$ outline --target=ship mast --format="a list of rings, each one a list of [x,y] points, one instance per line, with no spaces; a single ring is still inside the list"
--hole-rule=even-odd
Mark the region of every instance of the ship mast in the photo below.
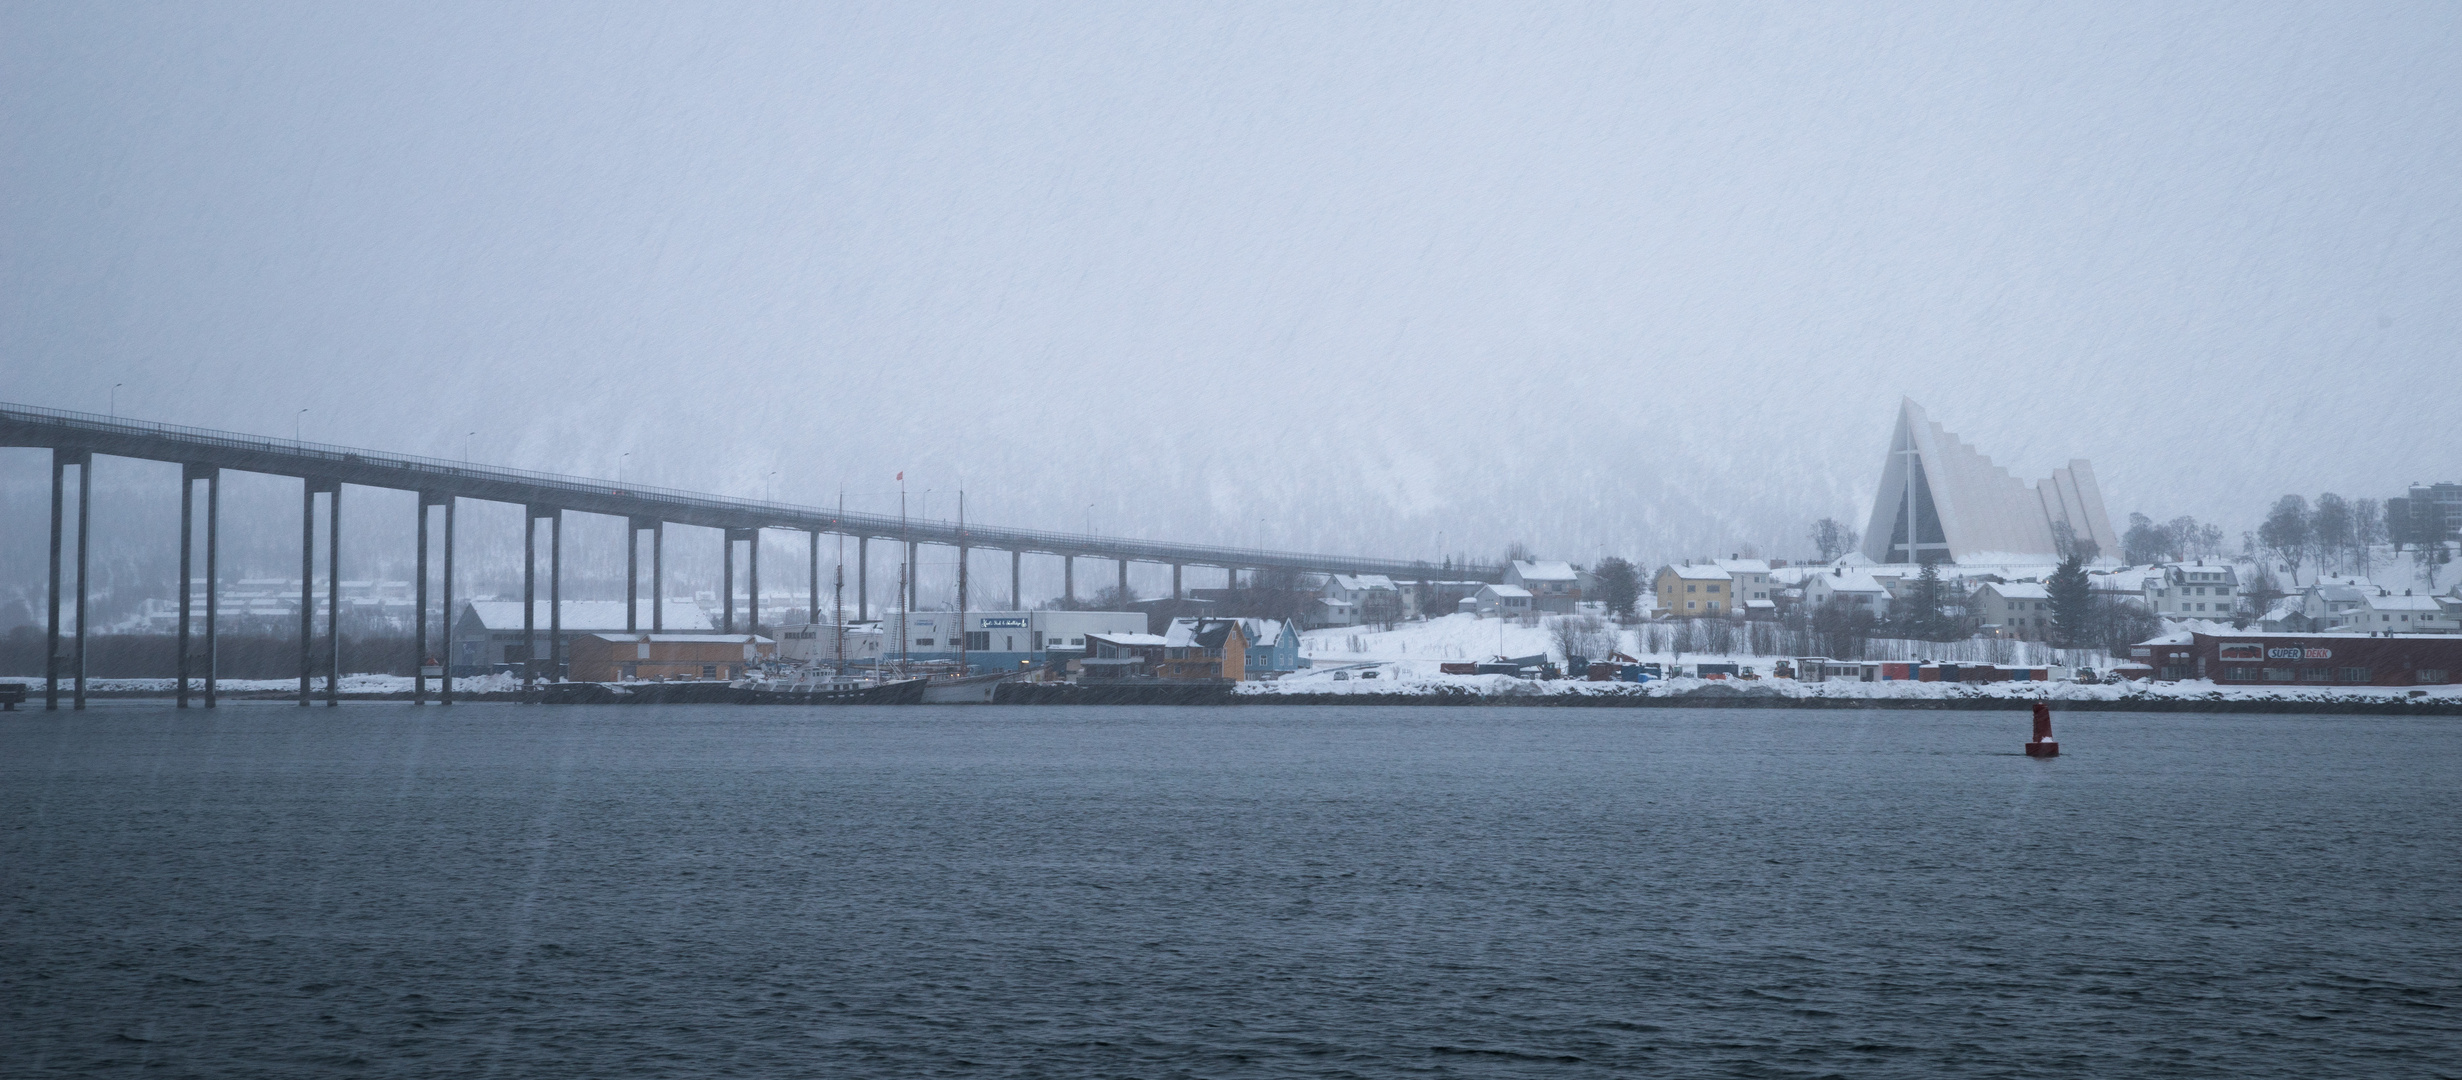
[[[906,677],[908,671],[911,612],[907,601],[910,596],[913,547],[907,517],[907,503],[902,470],[897,476],[900,484],[901,558],[898,593],[900,649],[900,678]]]
[[[969,673],[966,663],[966,650],[969,636],[966,623],[967,601],[967,548],[965,540],[965,523],[964,494],[961,487],[958,496],[957,550],[958,554],[957,595],[957,617],[959,678]]]
[[[834,607],[836,675],[840,681],[846,677],[844,650],[845,638],[845,625],[843,615],[844,555],[844,534],[841,530],[837,535],[838,555],[835,577]],[[839,498],[839,524],[842,524],[844,509],[844,495],[842,486]]]

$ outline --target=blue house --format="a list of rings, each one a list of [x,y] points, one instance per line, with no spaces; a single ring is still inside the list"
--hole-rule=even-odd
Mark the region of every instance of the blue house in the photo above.
[[[1297,627],[1291,621],[1259,618],[1241,619],[1244,635],[1252,642],[1246,655],[1247,678],[1260,678],[1296,671],[1308,665],[1300,656],[1300,637]]]

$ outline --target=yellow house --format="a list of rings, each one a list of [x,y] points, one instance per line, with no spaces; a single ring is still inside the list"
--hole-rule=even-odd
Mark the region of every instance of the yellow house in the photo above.
[[[1246,654],[1250,645],[1239,619],[1181,618],[1174,620],[1164,636],[1163,658],[1156,667],[1156,674],[1163,679],[1242,679],[1246,671]]]
[[[1653,617],[1691,617],[1726,616],[1740,609],[1734,590],[1734,578],[1730,571],[1714,564],[1663,565],[1654,581],[1655,603]]]

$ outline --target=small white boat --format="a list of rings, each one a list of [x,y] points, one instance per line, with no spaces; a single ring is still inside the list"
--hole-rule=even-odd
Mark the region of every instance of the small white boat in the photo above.
[[[924,687],[922,701],[926,704],[989,704],[993,702],[997,686],[1016,674],[1009,672],[992,672],[972,675],[930,675]]]

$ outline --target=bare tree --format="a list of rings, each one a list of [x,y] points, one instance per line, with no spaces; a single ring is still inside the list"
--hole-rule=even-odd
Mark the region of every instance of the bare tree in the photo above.
[[[2307,557],[2312,541],[2310,513],[2305,499],[2295,494],[2283,496],[2273,507],[2255,534],[2258,545],[2282,564],[2291,575],[2293,584],[2297,584],[2298,570]]]
[[[1809,535],[1823,562],[1830,562],[1854,549],[1859,539],[1856,531],[1831,517],[1824,517],[1812,525]]]
[[[1575,656],[1587,659],[1602,659],[1605,653],[1600,650],[1607,628],[1605,621],[1595,615],[1582,613],[1554,617],[1549,624],[1551,642],[1568,665]]]
[[[2310,516],[2311,543],[2321,572],[2339,572],[2346,564],[2354,534],[2353,512],[2349,503],[2336,493],[2328,492],[2319,495]]]
[[[2385,542],[2387,531],[2381,502],[2374,498],[2360,498],[2352,502],[2353,529],[2357,572],[2364,576],[2370,574],[2373,562],[2373,546]]]

